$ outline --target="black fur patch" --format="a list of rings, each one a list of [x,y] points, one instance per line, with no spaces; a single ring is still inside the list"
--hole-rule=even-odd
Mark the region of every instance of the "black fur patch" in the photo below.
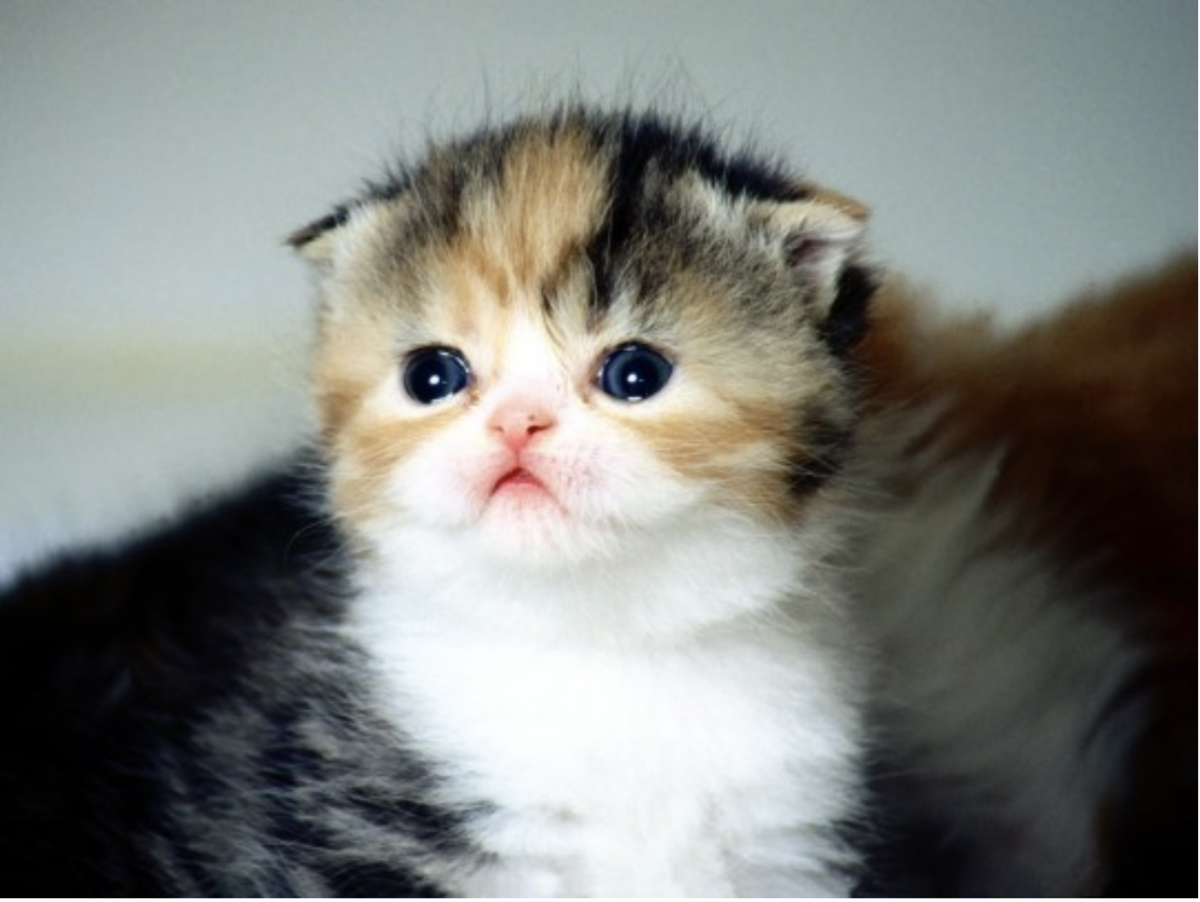
[[[878,275],[864,266],[852,265],[842,271],[838,284],[835,299],[826,318],[819,328],[820,335],[830,349],[840,357],[846,357],[865,335],[869,325],[868,316],[870,301],[878,286]]]
[[[790,201],[804,198],[808,191],[777,164],[744,154],[727,154],[700,126],[667,119],[653,113],[639,114],[627,111],[614,117],[592,116],[588,122],[592,131],[616,149],[609,176],[612,205],[586,252],[594,272],[597,289],[594,302],[601,311],[608,307],[619,273],[619,263],[630,246],[671,226],[671,217],[662,200],[661,189],[689,173],[696,174],[732,198],[744,196],[760,200]]]
[[[348,205],[341,205],[329,214],[289,234],[285,239],[285,243],[294,248],[299,249],[326,233],[344,225],[349,218],[352,207]]]
[[[809,411],[805,413],[797,429],[799,445],[806,450],[791,462],[789,489],[793,497],[799,498],[814,493],[837,474],[843,466],[853,434],[853,429],[848,425],[835,422],[821,413]]]
[[[455,815],[429,805],[434,777],[387,728],[365,717],[357,650],[337,634],[347,596],[346,555],[323,514],[304,500],[314,491],[315,466],[304,461],[123,547],[74,555],[20,579],[0,597],[0,714],[7,735],[0,750],[0,869],[5,890],[21,895],[292,895],[318,887],[397,895],[421,889],[421,881],[405,870],[404,848],[449,848],[462,841]],[[388,861],[363,856],[355,837],[331,825],[360,822],[382,833],[386,816],[394,815]]]

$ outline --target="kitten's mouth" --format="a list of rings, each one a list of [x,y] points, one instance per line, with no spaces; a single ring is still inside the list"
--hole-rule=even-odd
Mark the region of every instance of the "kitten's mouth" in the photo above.
[[[540,480],[528,471],[521,467],[516,467],[501,477],[495,484],[492,491],[493,496],[507,490],[524,492],[529,491],[536,491],[547,492],[546,487]]]

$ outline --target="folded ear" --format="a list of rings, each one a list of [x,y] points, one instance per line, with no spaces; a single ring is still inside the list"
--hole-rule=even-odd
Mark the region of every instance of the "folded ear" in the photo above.
[[[786,264],[793,270],[799,279],[819,295],[824,296],[835,289],[841,272],[862,248],[868,214],[867,209],[853,200],[821,189],[800,200],[773,202],[759,201],[752,205],[749,215],[777,239]]]
[[[325,279],[339,270],[354,266],[382,247],[386,247],[402,229],[413,208],[405,197],[380,194],[339,206],[328,215],[292,232],[284,241],[313,265],[319,277]]]
[[[297,251],[307,260],[322,270],[330,266],[338,240],[337,234],[351,219],[351,209],[347,207],[339,207],[328,215],[290,233],[285,239],[285,243]]]
[[[758,201],[751,205],[749,215],[776,240],[785,264],[806,289],[806,294],[822,318],[821,333],[836,353],[844,353],[861,337],[866,327],[867,304],[876,286],[875,274],[861,260],[869,210],[856,201],[834,192],[818,189],[807,193],[804,199],[778,202]]]

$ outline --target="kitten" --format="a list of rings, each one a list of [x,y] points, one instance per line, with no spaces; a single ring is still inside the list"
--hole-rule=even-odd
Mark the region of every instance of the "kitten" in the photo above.
[[[729,152],[701,130],[650,114],[563,108],[442,144],[290,239],[316,271],[320,298],[313,385],[321,429],[313,445],[256,484],[123,547],[82,553],[24,578],[0,605],[0,693],[9,737],[0,750],[0,871],[11,894],[825,895],[900,891],[1054,893],[1147,884],[1135,834],[1148,822],[1124,797],[1152,785],[1132,764],[1160,748],[1145,724],[1164,695],[1143,677],[1162,651],[1138,638],[1130,604],[1144,594],[1132,536],[1088,531],[1115,495],[1102,479],[1080,481],[1065,441],[1083,429],[1101,472],[1138,457],[1109,417],[1064,422],[1057,361],[1066,338],[1098,365],[1082,376],[1123,410],[1160,395],[1165,417],[1190,400],[1154,391],[1189,353],[1178,338],[1164,355],[1112,360],[1115,348],[1150,345],[1082,324],[1152,319],[1178,291],[1146,286],[1007,338],[927,320],[895,282],[869,307],[877,279],[864,253],[865,209],[747,151]],[[1194,512],[1124,497],[1126,518],[1168,516],[1172,533],[1194,527]],[[1170,474],[1196,436],[1194,419],[1171,432]],[[1114,847],[1097,840],[1101,809],[1115,812]],[[1170,584],[1161,607],[1175,611],[1180,587]],[[1153,466],[1133,475],[1166,487]]]
[[[853,210],[769,169],[720,155],[700,138],[647,119],[597,119],[570,114],[502,129],[444,148],[330,225],[294,239],[322,273],[324,322],[315,357],[332,503],[357,558],[357,598],[349,630],[376,664],[380,704],[422,754],[452,774],[437,795],[452,810],[485,810],[467,828],[486,864],[448,887],[473,894],[627,895],[833,893],[847,890],[851,857],[835,828],[857,811],[860,665],[834,589],[820,572],[840,528],[838,488],[821,488],[837,464],[856,412],[851,374],[842,357],[863,316],[868,276],[854,265],[863,224]]]
[[[498,127],[440,147],[290,240],[316,266],[321,296],[314,384],[321,431],[317,451],[261,485],[125,548],[80,556],[22,582],[0,612],[6,719],[2,827],[6,889],[28,893],[635,895],[834,895],[851,890],[860,862],[847,828],[862,811],[866,660],[831,569],[854,503],[839,478],[860,404],[848,352],[862,331],[874,277],[861,261],[864,211],[748,154],[726,153],[701,132],[651,115],[567,110]]]

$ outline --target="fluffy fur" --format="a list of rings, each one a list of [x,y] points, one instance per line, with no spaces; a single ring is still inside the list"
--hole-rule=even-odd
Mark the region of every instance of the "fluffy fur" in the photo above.
[[[1195,455],[1196,262],[1185,258],[1156,273],[1069,303],[1052,317],[1006,334],[981,319],[958,320],[936,315],[897,283],[877,297],[869,335],[857,352],[872,398],[866,433],[882,430],[864,464],[889,490],[862,546],[859,622],[873,632],[882,652],[875,722],[887,759],[884,782],[906,821],[903,855],[940,859],[911,888],[920,892],[982,894],[1187,894],[1195,884],[1189,860],[1196,841]]]
[[[471,825],[488,865],[449,882],[455,892],[552,895],[825,894],[848,890],[853,857],[836,830],[859,810],[861,666],[833,585],[821,573],[839,531],[837,490],[815,493],[856,413],[852,381],[821,329],[862,314],[836,310],[840,275],[854,255],[861,219],[817,198],[812,190],[730,158],[654,119],[600,119],[574,113],[516,125],[443,150],[348,212],[339,226],[298,242],[322,270],[325,324],[316,355],[323,427],[332,454],[334,503],[361,556],[352,632],[376,663],[385,708],[429,757],[456,774],[443,801],[456,809],[494,808]],[[608,352],[633,340],[661,348],[675,369],[663,392],[635,405],[604,395],[595,378]],[[470,363],[471,386],[443,403],[425,406],[404,395],[396,364],[428,345],[455,349]],[[515,470],[533,484],[510,488],[503,480]]]
[[[1140,682],[1163,648],[1139,639],[1129,606],[1145,564],[1125,535],[1089,533],[1060,447],[1072,432],[999,412],[1046,409],[1064,370],[1050,365],[1068,335],[1095,358],[1130,341],[1087,322],[1162,313],[1168,291],[1148,288],[1008,339],[933,325],[893,286],[868,316],[876,276],[863,261],[864,208],[751,153],[725,151],[700,130],[652,115],[565,108],[440,144],[291,239],[316,270],[321,302],[313,371],[320,440],[278,475],[118,550],[82,554],[26,577],[0,606],[0,701],[15,738],[0,751],[0,872],[18,893],[638,895],[832,895],[851,891],[1063,892],[1142,881],[1148,869],[1129,838],[1146,820],[1128,796],[1148,786],[1137,763],[1179,743],[1152,737],[1161,684]],[[1143,404],[1178,358],[1174,352],[1122,364],[1107,391],[1115,411]],[[632,347],[655,362],[646,395],[627,396],[605,374],[616,354]],[[1177,448],[1144,475],[1195,530],[1170,486]],[[1120,461],[1103,417],[1084,426]],[[1195,448],[1195,419],[1171,435]],[[1173,582],[1155,610],[1176,610]]]

